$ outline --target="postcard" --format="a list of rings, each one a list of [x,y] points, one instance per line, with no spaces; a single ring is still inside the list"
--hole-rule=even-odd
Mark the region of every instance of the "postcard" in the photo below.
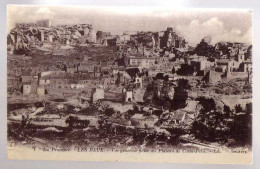
[[[8,81],[7,90],[8,158],[23,160],[56,160],[146,162],[236,164],[252,164],[252,11],[245,9],[177,9],[140,7],[56,6],[8,5],[7,16],[7,53]]]

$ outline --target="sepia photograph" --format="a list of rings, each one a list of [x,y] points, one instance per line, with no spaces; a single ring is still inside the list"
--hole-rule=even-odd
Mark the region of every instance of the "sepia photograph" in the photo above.
[[[183,9],[145,8],[66,6],[7,5],[7,139],[8,159],[33,160],[56,160],[154,162],[205,163],[223,163],[252,164],[252,15],[252,10],[240,9]]]

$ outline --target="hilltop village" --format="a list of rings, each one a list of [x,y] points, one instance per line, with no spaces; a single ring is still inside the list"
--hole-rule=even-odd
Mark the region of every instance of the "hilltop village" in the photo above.
[[[66,25],[52,26],[50,20],[41,20],[36,23],[21,23],[11,30],[7,37],[8,67],[8,121],[10,138],[36,141],[44,143],[44,139],[65,141],[69,138],[72,144],[80,144],[106,146],[133,146],[138,145],[153,146],[176,145],[180,143],[190,143],[211,146],[218,144],[222,146],[240,146],[251,145],[250,130],[252,107],[252,45],[229,42],[222,42],[212,45],[210,37],[204,37],[198,45],[192,48],[185,39],[172,26],[158,32],[125,32],[121,35],[113,35],[108,32],[98,31],[90,24]]]

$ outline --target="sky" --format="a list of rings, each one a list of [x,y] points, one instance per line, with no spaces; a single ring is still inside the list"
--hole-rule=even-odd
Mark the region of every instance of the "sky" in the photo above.
[[[15,25],[15,23],[30,22],[35,22],[40,19],[50,19],[53,25],[66,24],[80,24],[84,23],[93,25],[94,29],[107,32],[111,32],[113,34],[121,34],[125,31],[161,31],[166,30],[167,27],[173,27],[188,41],[189,45],[194,46],[200,42],[203,37],[211,37],[211,43],[214,44],[221,41],[227,42],[239,42],[251,44],[252,40],[252,11],[247,10],[221,9],[183,9],[157,8],[135,7],[103,7],[71,6],[40,6],[12,5],[8,5],[7,17],[7,31],[9,32]]]

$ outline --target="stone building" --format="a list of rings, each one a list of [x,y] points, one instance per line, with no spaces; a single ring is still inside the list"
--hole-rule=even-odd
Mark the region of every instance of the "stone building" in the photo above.
[[[211,84],[215,84],[221,80],[221,76],[220,73],[213,71],[210,70],[210,71],[206,73],[206,74],[202,79],[202,81],[206,81],[204,82]]]
[[[133,91],[126,91],[125,94],[125,102],[132,102],[133,100]]]
[[[92,97],[93,102],[95,102],[99,100],[104,99],[105,95],[104,97],[104,89],[96,88],[96,90],[93,95],[93,99]]]
[[[29,83],[24,83],[22,87],[22,93],[25,95],[33,93],[32,92],[32,85]]]

